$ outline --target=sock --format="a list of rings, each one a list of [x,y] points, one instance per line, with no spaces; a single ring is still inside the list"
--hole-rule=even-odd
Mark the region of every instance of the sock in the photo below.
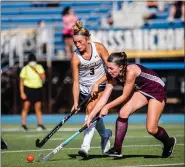
[[[104,137],[102,138],[106,137],[105,131],[105,127],[104,124],[103,119],[101,119],[97,122],[96,127],[96,129],[101,137]]]
[[[158,130],[156,134],[153,135],[155,138],[159,140],[164,144],[168,143],[169,139],[169,137],[167,133],[162,127],[158,126]]]
[[[114,146],[115,148],[120,149],[122,148],[122,144],[126,134],[128,126],[128,118],[124,118],[118,117],[116,121],[115,139]]]
[[[84,130],[84,135],[83,142],[81,146],[82,149],[84,146],[87,151],[91,148],[90,147],[91,141],[93,137],[95,130],[96,123],[93,123],[90,127]],[[88,117],[87,114],[85,119],[86,121]]]

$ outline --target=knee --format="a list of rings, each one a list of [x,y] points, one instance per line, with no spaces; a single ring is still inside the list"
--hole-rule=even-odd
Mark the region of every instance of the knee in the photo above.
[[[124,118],[128,118],[130,116],[130,112],[126,110],[120,110],[119,115],[119,117]]]
[[[146,128],[148,133],[151,135],[153,135],[157,133],[157,127],[153,126],[147,126]]]
[[[35,112],[38,112],[36,113],[41,112],[41,107],[39,106],[35,106],[34,110],[35,108]]]
[[[93,108],[91,105],[88,105],[86,109],[87,116],[88,115],[91,113],[91,112]]]
[[[28,112],[30,107],[30,104],[28,103],[24,103],[23,107],[22,112]]]

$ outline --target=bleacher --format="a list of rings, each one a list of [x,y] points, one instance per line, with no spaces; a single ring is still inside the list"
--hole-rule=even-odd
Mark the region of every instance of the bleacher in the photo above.
[[[107,15],[109,15],[112,9],[112,2],[106,1],[108,2],[92,2],[94,1],[88,2],[59,2],[58,6],[56,7],[47,7],[47,2],[42,2],[42,6],[36,7],[33,2],[20,2],[8,2],[2,1],[1,9],[2,7],[1,16],[2,14],[1,21],[2,25],[1,28],[2,30],[6,29],[21,28],[36,28],[38,20],[43,20],[45,21],[47,26],[50,27],[55,27],[55,39],[54,37],[55,45],[55,49],[58,50],[63,50],[64,48],[64,44],[61,37],[62,35],[62,30],[63,26],[61,13],[65,6],[71,6],[74,10],[75,14],[79,17],[79,19],[84,21],[85,23],[85,27],[89,29],[98,29],[100,25],[101,17]]]
[[[87,29],[96,29],[96,30],[101,28],[101,19],[109,16],[114,6],[113,1],[104,1],[100,2],[96,1],[83,1],[81,2],[77,1],[73,2],[71,1],[67,2],[67,1],[58,2],[58,5],[55,7],[48,7],[47,4],[49,2],[44,2],[39,6],[34,5],[35,1],[31,1],[27,2],[21,1],[12,2],[2,1],[1,6],[1,30],[7,29],[20,28],[36,28],[38,20],[45,20],[47,27],[55,27],[55,35],[54,40],[55,46],[55,50],[64,50],[64,42],[61,37],[62,35],[62,30],[63,26],[61,13],[65,6],[71,6],[74,10],[75,14],[84,22]],[[180,19],[176,20],[172,23],[168,22],[167,19],[169,12],[170,6],[166,5],[163,12],[159,12],[156,19],[147,21],[147,24],[142,25],[140,28],[145,29],[145,28],[149,29],[154,28],[158,29],[161,28],[176,28],[184,26]],[[122,3],[118,2],[118,9],[116,10],[121,10]],[[132,5],[132,0],[128,2]],[[120,27],[114,27],[116,29]]]

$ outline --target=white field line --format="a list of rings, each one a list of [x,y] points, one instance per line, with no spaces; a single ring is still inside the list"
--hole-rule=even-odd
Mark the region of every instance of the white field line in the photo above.
[[[146,165],[142,165],[128,166],[112,166],[115,167],[159,167],[166,166],[164,167],[171,166],[181,166],[185,164],[185,163],[177,163],[173,164],[160,164]]]
[[[33,138],[40,137],[41,141],[42,139],[41,135],[22,135],[21,138],[25,138],[25,137],[29,138]],[[63,140],[67,139],[67,135],[66,138],[53,138],[55,137],[48,139],[51,140],[55,140],[53,141],[57,140],[55,141],[60,140],[58,141]]]
[[[1,132],[15,132],[20,131],[21,132],[20,128],[3,128],[2,127]],[[77,131],[81,128],[80,127],[78,128],[62,128],[57,131]],[[146,129],[146,127],[129,127],[129,129],[135,129],[133,130],[140,129]],[[30,132],[36,132],[40,133],[40,130],[39,132],[37,131],[35,130],[37,129],[31,128],[27,131]],[[54,128],[46,128],[46,130],[42,132],[47,132],[48,130],[48,132],[52,130]],[[168,127],[168,129],[177,129],[177,127],[173,127],[175,126],[171,127]]]
[[[3,128],[2,127],[1,132],[25,132],[21,130],[20,129],[20,128]],[[78,128],[62,128],[57,131],[77,131],[80,129]],[[37,129],[30,129],[26,132],[36,132],[40,133],[40,132],[40,131],[35,130]],[[47,128],[46,130],[42,131],[41,132],[48,132],[52,130],[54,128]]]
[[[55,140],[53,141],[60,140],[64,140],[68,138],[52,138],[49,140]]]
[[[138,138],[153,138],[153,137],[149,135],[147,136],[127,136],[124,138],[135,138],[133,139]],[[30,138],[34,137],[33,138],[41,136],[40,137],[43,135],[33,134],[35,135],[31,135],[27,134],[29,135],[25,134],[27,135],[22,135],[21,138],[23,137],[24,138],[25,137]],[[58,138],[54,137],[49,140],[62,140],[67,139],[67,135],[65,138],[65,136],[62,138]],[[175,137],[184,137],[184,135],[175,135]],[[112,135],[112,139],[113,138],[116,136]]]
[[[124,138],[135,138],[133,139],[138,138],[154,138],[151,136],[127,136]],[[63,140],[68,138],[52,138],[49,140]],[[184,135],[175,135],[175,137],[180,137],[178,138],[183,137],[184,139]],[[112,135],[112,139],[113,138],[116,136]],[[99,136],[98,135],[98,137],[99,137]]]
[[[39,149],[35,150],[18,150],[8,151],[8,150],[0,152],[3,154],[4,153],[11,153],[26,152],[32,152],[30,151],[34,152],[38,152],[43,151],[52,150],[54,149]],[[155,145],[126,145],[122,147],[160,147],[163,145],[157,144]],[[64,150],[74,150],[79,149],[81,148],[64,148]],[[184,143],[180,143],[182,144],[177,144],[175,145],[184,146]],[[91,147],[91,149],[96,149],[101,147]]]

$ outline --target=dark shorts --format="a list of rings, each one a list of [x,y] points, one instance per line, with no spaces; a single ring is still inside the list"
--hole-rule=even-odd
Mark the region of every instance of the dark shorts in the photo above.
[[[86,99],[88,95],[86,95],[81,92],[80,91],[79,100],[79,104],[84,100]],[[99,92],[104,91],[104,90],[106,86],[105,84],[101,84],[103,85],[99,85]],[[84,110],[85,110],[88,103],[88,102],[87,100],[86,104],[85,104],[81,107],[83,111]]]
[[[79,104],[83,101],[85,100],[88,95],[83,95],[85,94],[80,93],[79,98]],[[86,105],[85,103],[82,107],[81,105],[80,111],[82,112],[85,112],[86,110],[86,109],[88,102],[86,102]]]
[[[147,100],[154,99],[155,99],[161,102],[162,104],[163,100],[166,104],[167,95],[166,90],[166,88],[161,88],[163,89],[159,89],[156,91],[151,92],[153,91],[149,92],[148,92],[144,90],[135,90],[137,91],[144,95],[147,99]]]
[[[27,99],[26,100],[32,103],[38,102],[42,100],[42,89],[40,88],[35,89],[26,87],[27,86],[24,86],[24,90],[27,97]]]

